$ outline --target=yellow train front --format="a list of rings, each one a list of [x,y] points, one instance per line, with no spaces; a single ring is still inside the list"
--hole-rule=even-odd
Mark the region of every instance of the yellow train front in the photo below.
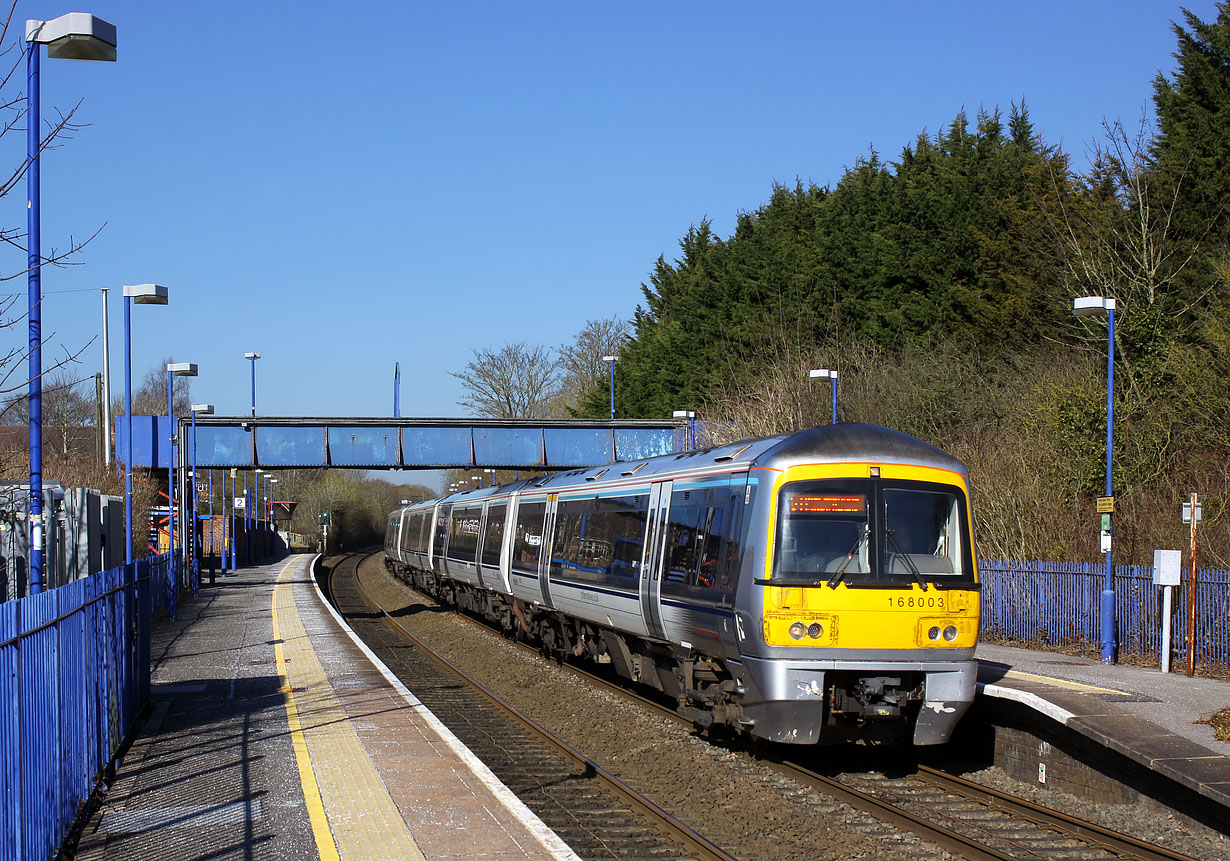
[[[745,556],[736,608],[740,656],[727,662],[736,683],[737,723],[758,737],[786,743],[828,743],[854,740],[934,744],[946,742],[975,695],[976,665],[973,658],[979,627],[980,600],[966,470],[959,460],[916,439],[885,428],[863,425],[840,425],[795,435],[758,458],[748,478],[761,491],[750,513],[753,551]]]

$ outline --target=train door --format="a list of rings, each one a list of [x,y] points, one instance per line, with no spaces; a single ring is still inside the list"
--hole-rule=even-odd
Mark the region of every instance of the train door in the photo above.
[[[651,487],[647,528],[648,534],[643,553],[640,575],[640,600],[644,622],[649,636],[658,639],[665,639],[665,631],[662,621],[660,601],[661,597],[661,572],[665,555],[665,548],[672,482],[668,480],[654,483]]]
[[[558,494],[548,494],[539,561],[539,579],[542,595],[542,603],[549,608],[554,608],[551,598],[549,583],[552,558],[554,549],[555,524],[557,509]]]
[[[480,513],[478,535],[475,550],[475,555],[474,562],[477,582],[481,589],[484,585],[484,581],[482,567],[482,557],[486,534],[486,527],[490,509],[490,502],[486,502],[482,506]]]
[[[430,567],[439,575],[446,575],[448,570],[446,559],[447,539],[449,533],[451,505],[441,504],[434,507],[432,526],[433,530],[429,554]]]

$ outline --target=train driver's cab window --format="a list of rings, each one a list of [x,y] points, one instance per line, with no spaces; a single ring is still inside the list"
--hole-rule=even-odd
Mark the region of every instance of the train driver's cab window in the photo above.
[[[868,574],[871,570],[872,543],[870,534],[868,496],[866,492],[852,492],[840,488],[826,489],[813,484],[804,489],[784,490],[780,497],[779,527],[775,554],[774,577],[793,580],[827,580],[835,574],[846,575]]]
[[[908,575],[913,571],[928,580],[941,577],[961,577],[963,560],[960,508],[960,502],[956,494],[939,491],[906,489],[886,487],[883,491],[885,518],[885,556],[887,572],[894,575]]]

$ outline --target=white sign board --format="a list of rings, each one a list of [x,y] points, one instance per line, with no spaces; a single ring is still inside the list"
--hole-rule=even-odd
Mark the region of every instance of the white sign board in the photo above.
[[[1175,550],[1155,550],[1152,580],[1155,585],[1168,586],[1175,586],[1180,585],[1181,569],[1181,551]]]
[[[246,509],[246,499],[243,497],[234,497],[234,509]]]

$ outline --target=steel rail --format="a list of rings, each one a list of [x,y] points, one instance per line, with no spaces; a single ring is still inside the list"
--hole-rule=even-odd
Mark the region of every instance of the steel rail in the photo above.
[[[1073,838],[1098,846],[1114,854],[1151,861],[1195,861],[1190,856],[1142,841],[1129,835],[1114,831],[1023,799],[926,765],[919,765],[919,771],[923,778],[953,793],[975,801],[1000,807],[1013,815],[1033,820]]]
[[[358,590],[368,604],[380,612],[384,620],[398,630],[401,635],[481,694],[501,710],[561,752],[566,757],[582,766],[587,774],[597,778],[647,817],[659,823],[688,849],[697,853],[698,857],[712,861],[737,861],[737,859],[648,799],[507,702],[449,661],[410,632],[367,592],[363,585],[356,565],[354,577]]]
[[[1195,861],[1191,857],[1098,825],[925,765],[919,765],[920,779],[929,781],[965,798],[1054,830],[1057,835],[1069,837],[1120,856],[1148,861]],[[918,836],[936,843],[967,858],[1016,858],[946,831],[883,800],[784,759],[773,757],[761,759],[782,774],[804,782],[861,810],[910,830]],[[598,684],[627,700],[651,709],[661,716],[690,727],[694,722],[674,709],[582,667],[566,662],[558,665],[575,676]],[[494,629],[483,622],[458,611],[457,616],[466,622],[489,632]],[[535,654],[541,653],[530,644],[514,639],[513,645]]]

